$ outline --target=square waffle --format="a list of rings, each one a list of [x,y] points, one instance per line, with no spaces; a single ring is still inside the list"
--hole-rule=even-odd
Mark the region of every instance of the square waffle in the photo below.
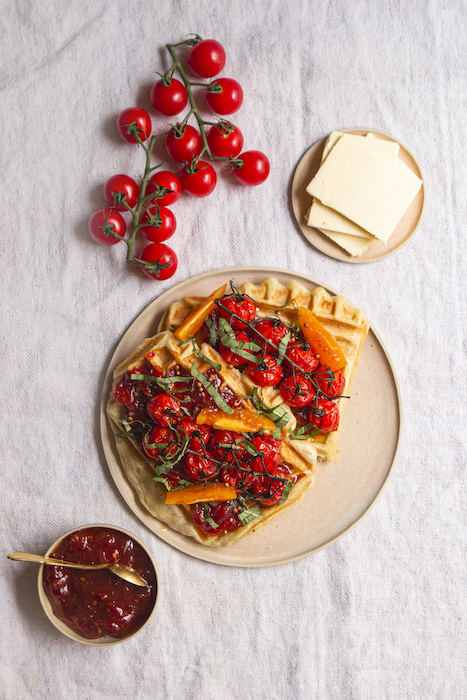
[[[166,523],[173,529],[206,545],[221,546],[231,544],[248,533],[265,524],[298,501],[312,484],[317,454],[314,445],[303,445],[306,441],[292,440],[283,428],[281,447],[281,459],[291,467],[293,472],[301,475],[292,488],[287,499],[282,503],[262,510],[261,515],[244,526],[221,535],[205,535],[197,529],[185,505],[165,505],[165,486],[152,480],[155,472],[132,438],[123,437],[116,441],[117,450],[126,475],[143,505],[153,516]],[[189,371],[193,361],[198,372],[205,373],[212,366],[193,351],[192,343],[179,344],[170,330],[162,330],[157,335],[144,341],[136,348],[134,352],[114,370],[114,387],[127,371],[139,368],[144,361],[149,361],[153,366],[164,372],[168,369],[177,366]],[[227,387],[236,394],[245,408],[255,411],[255,407],[248,398],[240,398],[248,393],[242,374],[225,363],[217,351],[208,344],[202,344],[200,350],[205,357],[221,366],[217,373],[222,381],[218,390]],[[122,433],[122,407],[111,397],[108,402],[107,413],[113,431],[117,435]],[[171,325],[169,319],[184,317],[200,300],[194,298],[188,302],[183,300],[170,308],[162,325]]]

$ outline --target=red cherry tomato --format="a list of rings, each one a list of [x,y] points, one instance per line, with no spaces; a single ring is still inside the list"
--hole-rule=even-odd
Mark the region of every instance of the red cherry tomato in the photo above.
[[[313,350],[308,345],[306,342],[301,342],[293,341],[288,347],[286,354],[286,358],[284,361],[284,369],[292,372],[294,366],[297,367],[304,372],[311,372],[317,368],[319,364],[319,362]],[[287,362],[288,358],[292,363]]]
[[[245,371],[252,381],[259,386],[274,386],[281,381],[283,374],[282,366],[277,364],[277,362],[275,358],[267,354],[265,354],[260,364],[256,364],[252,363],[248,365]]]
[[[325,393],[327,397],[333,398],[339,396],[345,388],[345,378],[342,372],[339,370],[332,371],[327,367],[323,365],[319,365],[313,375],[313,379],[317,384],[321,390]]]
[[[173,456],[177,450],[177,443],[174,436],[174,432],[170,428],[158,426],[156,426],[143,436],[142,443],[143,450],[150,459],[157,460],[161,457],[168,459]]]
[[[267,434],[260,436],[255,436],[252,441],[254,447],[261,453],[253,459],[249,464],[249,466],[253,471],[272,473],[280,462],[280,452],[281,440],[274,438]]]
[[[278,319],[266,317],[260,319],[254,323],[254,340],[264,349],[266,345],[266,351],[270,354],[277,352],[281,339],[285,337],[290,330]],[[265,338],[271,342],[266,342],[263,338]]]
[[[337,404],[333,401],[329,401],[326,399],[318,399],[317,406],[313,405],[308,412],[308,419],[311,424],[323,433],[327,433],[337,430],[339,425],[339,413]]]
[[[143,142],[150,136],[152,126],[149,114],[144,110],[140,108],[129,108],[119,114],[117,120],[117,129],[120,136],[123,140],[129,143],[137,143],[135,136],[135,132]]]
[[[268,177],[270,170],[270,164],[268,158],[261,152],[253,150],[242,153],[237,158],[244,163],[233,170],[234,175],[241,184],[252,186],[256,186],[263,183]]]
[[[211,451],[215,458],[223,462],[230,464],[238,462],[245,454],[245,449],[242,445],[244,439],[241,433],[233,431],[215,430],[209,445]]]
[[[156,264],[153,272],[147,270],[142,268],[144,274],[153,279],[160,280],[164,280],[170,278],[175,272],[177,268],[178,262],[176,254],[170,247],[163,243],[152,243],[145,247],[140,256],[140,259],[146,262]]]
[[[220,78],[210,83],[206,96],[206,103],[210,110],[220,115],[228,115],[234,113],[241,107],[243,100],[243,91],[239,83],[235,80],[228,78]]]
[[[207,134],[207,141],[212,155],[223,158],[228,158],[237,156],[240,152],[243,146],[243,136],[240,130],[235,126],[229,122],[221,121],[220,123],[212,126]]]
[[[173,234],[176,228],[176,220],[174,215],[171,210],[166,207],[157,205],[151,207],[142,214],[140,223],[150,222],[152,217],[154,217],[154,223],[141,228],[141,232],[148,240],[156,242],[161,242],[170,238]]]
[[[104,185],[103,190],[104,199],[109,206],[114,206],[114,208],[120,211],[127,209],[123,204],[123,200],[129,207],[134,208],[139,200],[140,189],[136,182],[130,177],[124,174],[118,174],[108,179]]]
[[[159,171],[148,178],[145,194],[152,194],[153,192],[157,195],[162,193],[161,189],[164,188],[171,191],[161,196],[157,197],[154,201],[157,201],[157,204],[164,206],[169,206],[175,203],[180,198],[181,192],[181,184],[179,179],[176,175],[169,171]]]
[[[278,504],[281,502],[284,489],[288,486],[288,481],[292,480],[292,474],[289,468],[286,464],[279,464],[278,466],[271,470],[271,472],[274,476],[278,476],[287,479],[285,482],[275,478],[263,477],[259,478],[260,484],[260,488],[256,487],[254,495],[256,500],[260,503],[261,507],[270,507]]]
[[[315,392],[314,388],[310,380],[299,372],[296,372],[283,380],[279,388],[282,399],[292,407],[298,408],[309,404],[313,399]]]
[[[256,308],[254,302],[246,296],[233,294],[222,298],[218,300],[220,305],[218,308],[219,317],[225,318],[233,329],[244,329],[248,326],[241,321],[252,322],[256,316]]]
[[[102,209],[93,213],[88,222],[88,229],[91,236],[95,241],[104,245],[113,245],[119,242],[119,239],[111,237],[112,232],[122,237],[126,234],[126,224],[122,216],[115,209]]]
[[[185,107],[188,101],[188,95],[185,87],[181,82],[173,77],[168,85],[164,85],[163,79],[158,81],[152,86],[150,93],[150,98],[152,105],[156,111],[166,116],[173,116],[180,113]]]
[[[231,349],[227,347],[220,343],[219,347],[219,351],[222,357],[226,363],[231,365],[235,367],[239,367],[246,364],[247,360],[243,357],[237,354]],[[246,333],[242,331],[238,331],[235,335],[236,335],[236,339],[240,342],[249,342],[250,340]]]
[[[153,397],[148,403],[146,409],[148,415],[156,424],[167,427],[177,424],[181,416],[181,407],[177,400],[165,393],[161,393]]]
[[[202,454],[193,454],[191,453],[186,455],[184,466],[189,477],[195,481],[200,481],[208,478],[218,471],[218,465],[210,459],[210,455],[207,451]]]
[[[216,185],[217,179],[216,171],[210,164],[204,161],[198,161],[195,167],[195,171],[192,174],[185,166],[180,173],[180,179],[183,189],[190,195],[198,197],[205,197],[212,193]]]
[[[225,65],[226,57],[224,49],[220,43],[215,40],[210,39],[201,41],[193,46],[188,53],[187,60],[189,66],[192,72],[199,77],[210,78],[216,75],[222,71]]]
[[[198,442],[194,441],[195,446],[199,446],[200,439],[206,446],[211,435],[211,427],[205,424],[199,425],[189,416],[184,416],[178,424],[177,428],[182,440],[186,434],[191,437],[195,433],[199,434]]]
[[[178,162],[191,162],[194,158],[198,157],[202,150],[203,146],[202,138],[199,132],[192,125],[183,125],[185,126],[175,125],[166,138],[166,149],[169,156],[174,160]]]

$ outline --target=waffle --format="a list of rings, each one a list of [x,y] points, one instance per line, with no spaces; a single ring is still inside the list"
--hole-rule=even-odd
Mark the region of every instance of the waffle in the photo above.
[[[292,440],[283,428],[282,433],[281,458],[291,467],[293,472],[302,474],[292,488],[285,502],[262,510],[261,515],[237,530],[219,535],[203,535],[195,526],[185,505],[165,505],[165,488],[159,483],[152,481],[154,474],[152,467],[140,452],[136,442],[129,438],[117,439],[116,444],[120,460],[127,478],[144,507],[155,517],[184,535],[190,536],[203,544],[213,546],[223,546],[231,544],[251,531],[255,531],[298,501],[312,484],[317,455],[314,445],[303,445],[304,441]],[[199,372],[204,373],[211,365],[194,353],[192,343],[180,345],[170,330],[162,330],[157,335],[142,342],[127,359],[114,370],[114,386],[127,371],[141,367],[142,360],[147,360],[154,366],[164,371],[177,364],[188,371],[193,362]],[[220,389],[227,386],[239,397],[248,393],[242,374],[225,363],[221,356],[209,345],[203,344],[200,349],[203,355],[221,366],[219,374],[222,382]],[[170,326],[170,319],[184,317],[200,301],[194,297],[174,305],[161,324]],[[114,434],[122,433],[122,407],[110,397],[107,407],[107,414]],[[254,407],[249,399],[239,398],[244,407],[254,411]]]
[[[342,371],[346,381],[343,395],[348,396],[363,345],[368,332],[368,321],[364,313],[352,305],[345,297],[339,295],[331,296],[322,286],[311,290],[294,280],[283,286],[275,277],[267,277],[258,285],[246,282],[239,289],[240,293],[248,295],[255,303],[258,316],[279,316],[285,323],[289,323],[296,317],[299,305],[309,309],[338,342],[346,359],[346,366]],[[315,448],[320,460],[334,461],[339,453],[338,446],[339,429],[326,434],[319,434],[305,441],[294,441],[296,450],[304,452]],[[188,296],[170,305],[161,320],[159,330],[175,330],[200,301],[200,297],[192,297]],[[287,440],[288,428],[295,429],[296,421],[290,408],[283,402],[278,389],[267,387],[262,390],[263,403],[269,408],[281,404],[293,418],[282,430],[283,439]],[[242,374],[241,379],[245,394],[251,394],[254,385],[246,375]],[[338,402],[341,419],[347,399],[341,398]],[[235,374],[241,374],[236,370],[230,369]]]

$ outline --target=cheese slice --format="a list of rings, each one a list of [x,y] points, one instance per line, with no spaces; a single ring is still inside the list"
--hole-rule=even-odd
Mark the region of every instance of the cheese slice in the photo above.
[[[379,139],[370,132],[364,136],[356,134],[345,134],[350,138],[374,153],[380,156],[389,163],[392,164],[398,159],[399,149],[399,144],[395,142]],[[344,134],[343,132],[332,132],[326,141],[321,158],[321,164],[323,163],[335,145]]]
[[[422,181],[407,167],[402,168],[396,163],[391,165],[378,155],[373,153],[347,134],[343,134],[331,150],[307,188],[307,192],[327,206],[335,210],[381,240],[386,242],[422,185]]]
[[[307,225],[326,231],[332,231],[354,236],[372,241],[375,240],[373,236],[362,228],[336,211],[322,204],[318,199],[314,198],[308,214],[307,221]]]
[[[337,231],[321,230],[321,232],[336,243],[354,257],[363,253],[364,253],[375,239],[373,238],[369,239],[343,233]]]

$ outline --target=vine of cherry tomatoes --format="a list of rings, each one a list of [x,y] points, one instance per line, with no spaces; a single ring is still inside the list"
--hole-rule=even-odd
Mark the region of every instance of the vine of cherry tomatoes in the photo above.
[[[165,117],[178,115],[188,107],[188,113],[167,132],[152,135],[152,123],[150,115],[140,107],[127,108],[117,117],[117,131],[125,142],[142,146],[146,156],[145,170],[140,184],[126,174],[111,176],[104,185],[103,194],[106,206],[91,215],[88,225],[90,235],[98,242],[109,246],[124,240],[127,246],[126,262],[139,266],[148,277],[161,280],[170,278],[177,269],[177,254],[165,243],[176,231],[176,217],[168,207],[176,203],[183,190],[193,197],[206,197],[214,191],[217,183],[217,173],[209,160],[222,162],[230,167],[239,183],[250,186],[259,185],[267,179],[270,169],[269,159],[258,150],[242,151],[244,140],[240,129],[224,118],[240,110],[244,95],[241,85],[230,77],[215,78],[224,68],[226,60],[225,50],[220,43],[211,39],[203,40],[198,35],[177,44],[167,44],[166,47],[173,61],[172,65],[151,88],[150,99],[154,110]],[[183,165],[177,175],[168,170],[159,170],[163,164],[151,166],[151,159],[155,143],[158,137],[164,137],[167,154],[174,161]],[[205,120],[201,117],[192,92],[192,86],[202,86],[205,90],[205,107],[221,118],[214,122]],[[198,78],[209,79],[208,84],[190,80],[176,51],[178,46],[191,46],[186,59],[189,71]],[[136,257],[133,249],[138,233],[149,242]],[[131,227],[121,214],[125,212],[132,217]],[[188,123],[189,118],[196,120],[196,127]],[[173,77],[176,70],[180,79]]]

